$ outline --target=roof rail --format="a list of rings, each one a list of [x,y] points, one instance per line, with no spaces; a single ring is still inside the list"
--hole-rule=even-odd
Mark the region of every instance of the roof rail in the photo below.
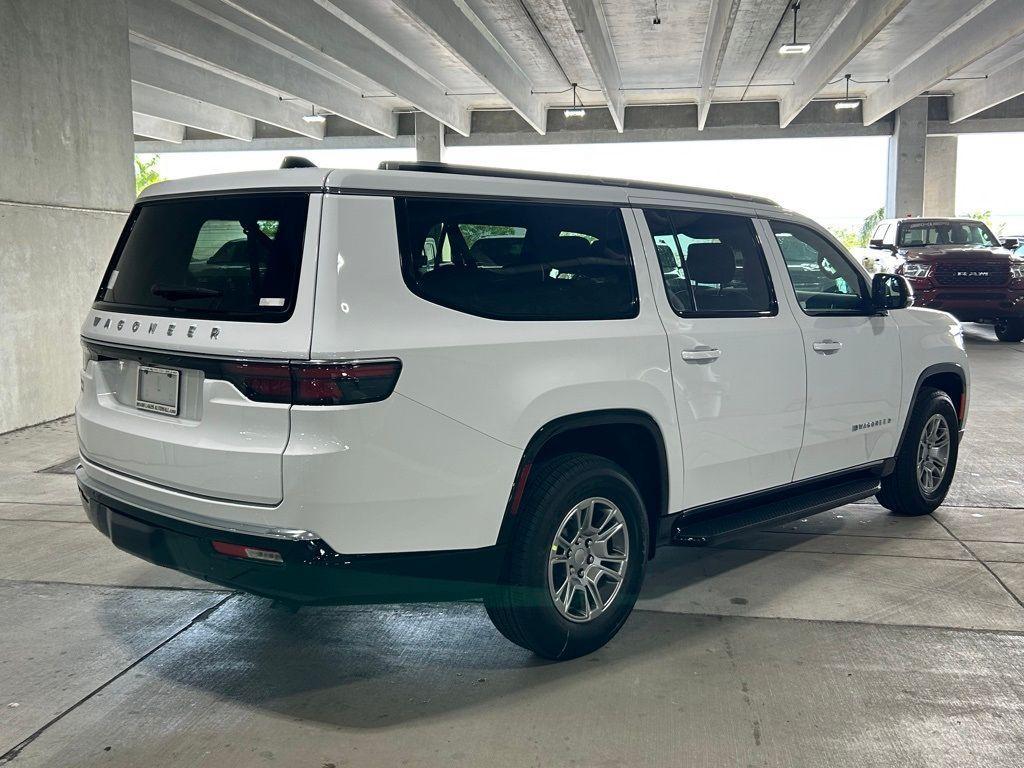
[[[634,180],[578,175],[541,172],[419,161],[382,161],[378,166],[378,170],[393,171],[406,171],[543,181],[622,187],[641,190],[661,191],[717,197],[758,204],[778,207],[778,203],[768,198],[717,190]]]

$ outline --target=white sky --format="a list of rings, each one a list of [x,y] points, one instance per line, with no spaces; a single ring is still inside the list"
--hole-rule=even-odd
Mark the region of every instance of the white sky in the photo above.
[[[446,148],[446,162],[559,172],[622,177],[706,187],[764,195],[832,227],[858,227],[863,218],[884,204],[888,145],[887,137],[780,139],[756,140]],[[1024,233],[1024,133],[962,135],[959,140],[956,213],[991,210],[996,227],[1005,222],[1006,234]],[[374,168],[383,159],[414,159],[413,149],[364,149],[356,150],[267,151],[162,153],[157,167],[163,177],[171,179],[212,173],[277,168],[285,154],[299,154],[324,167]]]

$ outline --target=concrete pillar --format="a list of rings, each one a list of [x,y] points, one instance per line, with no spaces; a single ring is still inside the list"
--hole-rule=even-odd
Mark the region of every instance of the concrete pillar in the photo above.
[[[0,0],[0,287],[0,433],[69,414],[78,395],[81,360],[79,330],[134,197],[132,173],[133,142],[126,0]]]
[[[924,186],[924,216],[955,216],[955,203],[958,136],[951,136],[931,136],[927,138],[926,147]]]
[[[441,162],[444,154],[444,126],[434,118],[422,112],[415,112],[415,135],[416,157],[417,161]]]
[[[894,132],[890,139],[886,207],[886,217],[920,216],[924,212],[924,175],[927,131],[928,103],[927,97],[918,97],[896,110]]]

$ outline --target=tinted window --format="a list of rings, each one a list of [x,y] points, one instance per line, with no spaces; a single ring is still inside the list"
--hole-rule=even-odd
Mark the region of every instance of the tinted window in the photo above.
[[[299,272],[309,196],[301,194],[212,197],[141,203],[134,211],[97,296],[97,305],[145,313],[174,314],[196,317],[228,317],[241,320],[284,320],[291,312]]]
[[[902,247],[919,247],[931,245],[962,245],[988,247],[998,247],[998,241],[984,225],[978,222],[905,222],[901,224],[898,245]]]
[[[402,233],[403,272],[410,288],[424,299],[460,311],[491,318],[513,320],[582,320],[636,317],[638,305],[634,277],[620,210],[612,207],[488,201],[409,198],[396,201]]]
[[[866,284],[861,275],[843,254],[822,235],[808,227],[772,220],[771,226],[783,255],[789,275],[801,307],[809,314],[864,312],[869,294]]]
[[[774,303],[763,254],[757,241],[752,222],[744,217],[709,213],[662,210],[646,210],[645,215],[655,243],[656,251],[669,302],[678,314],[764,314],[774,312]]]

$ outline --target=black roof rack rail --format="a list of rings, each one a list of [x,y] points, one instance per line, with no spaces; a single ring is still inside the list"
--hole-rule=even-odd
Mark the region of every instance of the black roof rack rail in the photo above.
[[[640,190],[662,191],[724,198],[744,202],[779,207],[777,203],[769,198],[717,190],[634,180],[496,168],[421,161],[382,161],[378,166],[378,170],[393,171],[408,171],[542,181],[622,187]]]

